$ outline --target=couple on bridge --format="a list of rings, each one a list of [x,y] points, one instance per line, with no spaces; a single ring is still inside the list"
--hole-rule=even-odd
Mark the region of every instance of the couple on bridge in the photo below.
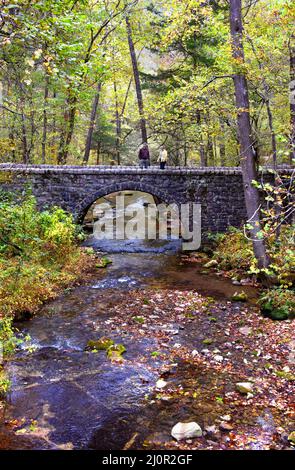
[[[143,143],[140,148],[139,151],[138,156],[139,160],[140,168],[148,168],[150,165],[150,155],[149,148],[147,143]],[[159,156],[157,162],[160,163],[160,169],[164,170],[168,159],[168,153],[164,146],[163,145],[160,147],[160,151]]]

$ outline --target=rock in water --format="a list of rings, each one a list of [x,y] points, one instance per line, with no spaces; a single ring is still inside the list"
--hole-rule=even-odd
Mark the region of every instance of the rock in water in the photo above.
[[[89,350],[107,350],[112,346],[114,345],[114,341],[109,338],[105,337],[101,337],[100,339],[96,340],[89,340],[87,343],[86,349]]]
[[[171,435],[178,441],[195,438],[196,437],[201,437],[202,435],[202,430],[200,426],[195,422],[183,423],[179,422],[172,428]]]
[[[156,383],[156,388],[158,389],[162,389],[162,388],[166,387],[167,383],[167,382],[161,379],[159,379]]]
[[[248,298],[247,294],[243,291],[239,293],[237,292],[236,291],[232,297],[232,301],[246,302],[248,299]]]
[[[205,267],[203,268],[209,268],[216,267],[218,264],[217,260],[213,259],[211,260],[203,266]]]
[[[236,383],[236,388],[240,393],[245,394],[252,393],[253,391],[253,384],[249,382],[239,382],[241,383]]]

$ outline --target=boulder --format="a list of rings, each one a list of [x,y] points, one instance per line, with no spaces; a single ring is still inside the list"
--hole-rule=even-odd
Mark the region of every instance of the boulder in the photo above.
[[[289,312],[288,307],[284,306],[280,308],[276,308],[272,307],[272,305],[268,303],[267,303],[263,305],[262,304],[261,311],[264,316],[265,316],[274,320],[285,320],[289,318]]]
[[[252,393],[253,391],[253,384],[250,382],[238,382],[240,383],[236,383],[236,388],[241,394],[245,394]]]
[[[171,433],[172,437],[176,439],[178,441],[190,439],[203,436],[202,435],[202,430],[200,426],[195,422],[184,423],[178,422],[172,429]]]

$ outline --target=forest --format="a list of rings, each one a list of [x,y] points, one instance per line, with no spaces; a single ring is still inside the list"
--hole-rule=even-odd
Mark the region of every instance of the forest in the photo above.
[[[242,107],[235,102],[234,76],[241,72],[246,76],[251,112],[252,143],[257,165],[290,164],[294,155],[295,115],[294,91],[295,69],[294,4],[288,0],[265,0],[244,2],[242,10],[244,29],[244,58],[235,56],[230,29],[229,1],[225,0],[199,1],[151,0],[48,1],[21,1],[12,3],[2,0],[0,18],[0,38],[1,122],[0,161],[39,164],[83,164],[126,165],[136,163],[138,146],[147,139],[154,161],[162,144],[167,147],[170,165],[239,166],[239,134],[236,122],[236,109]]]
[[[295,200],[295,4],[290,0],[0,0],[0,461],[11,465],[12,455],[22,466],[31,453],[1,451],[45,450],[102,451],[97,453],[67,452],[66,458],[82,465],[117,464],[138,468],[137,451],[157,464],[184,464],[189,467],[202,464],[200,450],[262,450],[295,451],[294,403],[295,357],[294,323],[295,313]],[[60,456],[37,453],[33,464]],[[285,453],[268,453],[273,463]],[[250,463],[251,452],[242,455]],[[213,463],[220,466],[220,456]]]

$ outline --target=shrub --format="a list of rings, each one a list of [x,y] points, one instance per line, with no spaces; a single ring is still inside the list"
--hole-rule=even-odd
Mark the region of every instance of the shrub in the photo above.
[[[280,287],[275,288],[269,289],[263,293],[259,300],[259,305],[260,303],[262,313],[267,316],[275,320],[284,320],[288,318],[295,318],[295,294],[294,290],[292,290]]]
[[[35,198],[27,194],[22,201],[16,201],[2,195],[0,199],[0,319],[10,317],[26,312],[33,314],[44,301],[54,297],[59,289],[74,281],[86,267],[88,262],[91,257],[81,250],[76,243],[76,237],[77,231],[71,215],[59,208],[45,211],[37,211]]]
[[[217,245],[216,249],[214,253],[214,257],[218,262],[220,267],[224,269],[235,269],[239,268],[248,271],[250,268],[254,257],[251,243],[244,235],[242,231],[231,227],[227,234],[218,237],[217,241]]]
[[[247,274],[259,274],[259,270],[254,255],[251,241],[247,239],[242,230],[231,228],[228,233],[218,238],[218,242],[214,253],[214,257],[218,262],[220,267],[235,273],[241,271]],[[279,241],[273,235],[267,239],[267,244],[268,252],[272,262],[267,270],[266,274],[275,277],[280,284],[291,287],[295,277],[295,263],[294,240],[294,232],[295,226],[282,226]]]

